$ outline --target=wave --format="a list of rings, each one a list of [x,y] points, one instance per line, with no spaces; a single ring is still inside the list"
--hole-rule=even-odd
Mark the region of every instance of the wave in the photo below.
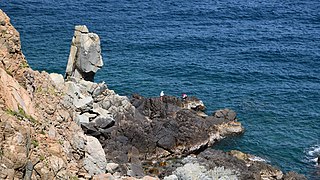
[[[257,156],[251,156],[253,157],[249,157],[249,160],[253,161],[266,162],[271,163],[265,159],[262,158]]]
[[[315,145],[309,148],[305,151],[306,153],[306,158],[308,162],[311,162],[316,164],[314,165],[319,165],[318,160],[320,156],[320,145]]]

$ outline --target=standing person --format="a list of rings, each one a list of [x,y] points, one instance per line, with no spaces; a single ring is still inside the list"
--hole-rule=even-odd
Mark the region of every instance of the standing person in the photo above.
[[[187,94],[183,93],[182,95],[182,99],[184,102],[187,98],[188,97]]]
[[[161,90],[160,96],[160,100],[163,101],[164,92],[162,91]]]

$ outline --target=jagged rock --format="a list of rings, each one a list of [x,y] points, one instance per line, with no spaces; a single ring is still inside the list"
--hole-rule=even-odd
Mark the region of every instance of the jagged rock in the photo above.
[[[188,97],[188,98],[182,101],[182,107],[185,108],[194,110],[199,111],[204,111],[206,108],[203,102],[195,97]]]
[[[86,96],[88,97],[85,97],[81,99],[74,99],[74,102],[73,103],[75,107],[83,112],[87,112],[88,111],[92,108],[93,104],[93,98],[90,96]]]
[[[106,90],[107,90],[107,86],[103,83],[102,83],[98,84],[98,85],[94,90],[92,93],[92,94],[94,97],[99,95]]]
[[[95,123],[91,123],[91,122],[89,123],[82,123],[81,126],[85,134],[92,135],[90,136],[98,137],[100,136],[102,132],[97,128],[96,129]]]
[[[63,176],[65,176],[65,174],[64,170],[66,169],[66,165],[64,160],[63,159],[53,155],[49,157],[48,156],[48,161],[50,165],[50,166],[55,173],[56,173],[55,176],[59,179],[63,178]],[[65,178],[67,177],[64,177],[64,179]]]
[[[89,123],[89,117],[88,116],[84,114],[80,115],[80,113],[76,113],[74,119],[75,122],[80,126],[82,124]]]
[[[106,168],[106,169],[108,173],[112,173],[116,172],[117,168],[119,168],[119,164],[113,163],[107,163]]]
[[[66,79],[70,79],[68,78],[73,77],[80,79],[83,79],[89,81],[94,81],[94,76],[98,69],[100,69],[103,65],[101,54],[100,40],[98,35],[94,33],[89,33],[89,32],[86,26],[81,26],[77,25],[79,26],[75,26],[75,31],[74,36],[72,40],[68,62],[66,70]]]
[[[163,177],[173,172],[178,173],[169,177],[182,177],[190,174],[190,169],[196,168],[199,177],[209,177],[217,171],[224,172],[229,169],[233,172],[241,172],[237,175],[241,179],[281,178],[283,174],[262,162],[258,162],[238,153],[232,154],[219,151],[202,151],[224,136],[235,133],[241,133],[243,129],[240,123],[236,122],[236,113],[231,110],[220,110],[212,116],[207,116],[203,111],[205,107],[201,101],[195,98],[188,98],[183,101],[174,97],[164,96],[162,101],[158,98],[144,98],[137,95],[130,102],[127,97],[117,95],[114,91],[108,89],[104,83],[98,84],[85,80],[93,80],[94,73],[102,66],[99,37],[95,34],[91,34],[85,26],[76,26],[65,77],[70,81],[64,82],[60,75],[34,71],[30,69],[21,51],[19,35],[11,25],[8,18],[0,9],[0,45],[0,54],[1,58],[0,69],[0,117],[0,179],[22,179],[25,173],[31,175],[31,179],[99,179],[103,178],[116,179],[138,179],[134,177],[119,177],[126,174],[134,176],[140,176],[144,179],[159,179],[144,175],[144,161],[148,160],[155,162],[162,160],[159,170],[154,170],[155,174]],[[201,153],[195,157],[181,162],[177,159],[171,160],[176,162],[166,169],[166,161],[173,157],[180,157],[192,153]],[[293,173],[283,176],[285,179],[304,178]],[[108,167],[106,159],[118,163],[118,167]],[[10,106],[15,111],[20,107],[27,113],[6,111]],[[82,130],[74,121],[77,114]],[[27,115],[33,112],[38,119],[32,119]],[[112,169],[113,174],[105,174],[107,167]],[[27,168],[29,162],[32,162],[33,170]],[[93,136],[85,136],[84,132]],[[34,107],[34,112],[29,108]]]
[[[65,88],[64,92],[68,93],[66,94],[68,95],[72,98],[74,99],[79,98],[84,98],[84,94],[83,96],[80,90],[80,86],[79,88],[74,82],[68,81],[69,82],[65,82]]]
[[[99,104],[95,103],[93,104],[93,108],[92,110],[93,112],[98,114],[103,117],[108,117],[112,118],[112,117],[111,113],[107,110],[103,108],[100,107]]]
[[[84,161],[84,166],[85,168],[91,176],[92,175],[101,174],[106,172],[106,164],[107,164],[105,155],[104,151],[101,146],[101,145],[97,139],[93,137],[89,136],[87,136],[86,155]]]
[[[213,116],[217,118],[226,119],[230,121],[232,121],[236,120],[236,115],[235,111],[228,109],[222,109],[215,111],[213,114]]]
[[[1,24],[0,29],[1,33],[0,34],[0,55],[1,59],[0,68],[6,71],[9,75],[14,77],[19,83],[24,84],[25,79],[23,76],[24,71],[29,68],[29,66],[24,56],[21,51],[20,35],[19,34],[16,30],[11,24],[10,22],[10,18],[0,9],[0,18]]]
[[[115,120],[113,118],[101,116],[98,116],[98,117],[94,119],[91,123],[94,123],[94,126],[98,128],[105,129],[111,127],[115,124]]]

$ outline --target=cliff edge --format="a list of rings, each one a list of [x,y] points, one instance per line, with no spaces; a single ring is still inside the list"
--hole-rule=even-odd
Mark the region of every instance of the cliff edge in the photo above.
[[[95,72],[103,65],[98,34],[90,33],[86,26],[76,26],[71,46],[65,77],[59,74],[34,71],[29,66],[21,50],[19,34],[11,24],[8,16],[0,10],[0,138],[0,179],[160,179],[283,179],[305,179],[302,175],[292,172],[286,174],[253,156],[238,151],[224,152],[207,148],[224,137],[243,133],[244,129],[237,119],[236,114],[233,110],[227,109],[218,110],[209,115],[204,113],[204,104],[198,99],[194,97],[183,99],[170,96],[146,98],[137,94],[130,97],[120,96],[108,88],[106,84],[93,82]]]

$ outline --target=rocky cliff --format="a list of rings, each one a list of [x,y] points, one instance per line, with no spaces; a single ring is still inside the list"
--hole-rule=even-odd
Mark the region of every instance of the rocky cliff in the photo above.
[[[285,174],[278,169],[257,160],[254,156],[235,151],[225,152],[209,149],[215,142],[227,136],[243,133],[244,129],[237,120],[235,112],[228,109],[218,110],[210,115],[206,115],[203,110],[206,106],[194,96],[183,100],[172,96],[146,98],[136,94],[130,98],[118,95],[108,88],[106,84],[93,82],[95,72],[103,65],[98,34],[90,33],[86,26],[76,26],[71,46],[65,77],[59,74],[33,71],[29,66],[21,50],[19,34],[10,23],[10,19],[0,9],[0,61],[0,179],[154,179],[304,179],[304,177],[292,172]]]

